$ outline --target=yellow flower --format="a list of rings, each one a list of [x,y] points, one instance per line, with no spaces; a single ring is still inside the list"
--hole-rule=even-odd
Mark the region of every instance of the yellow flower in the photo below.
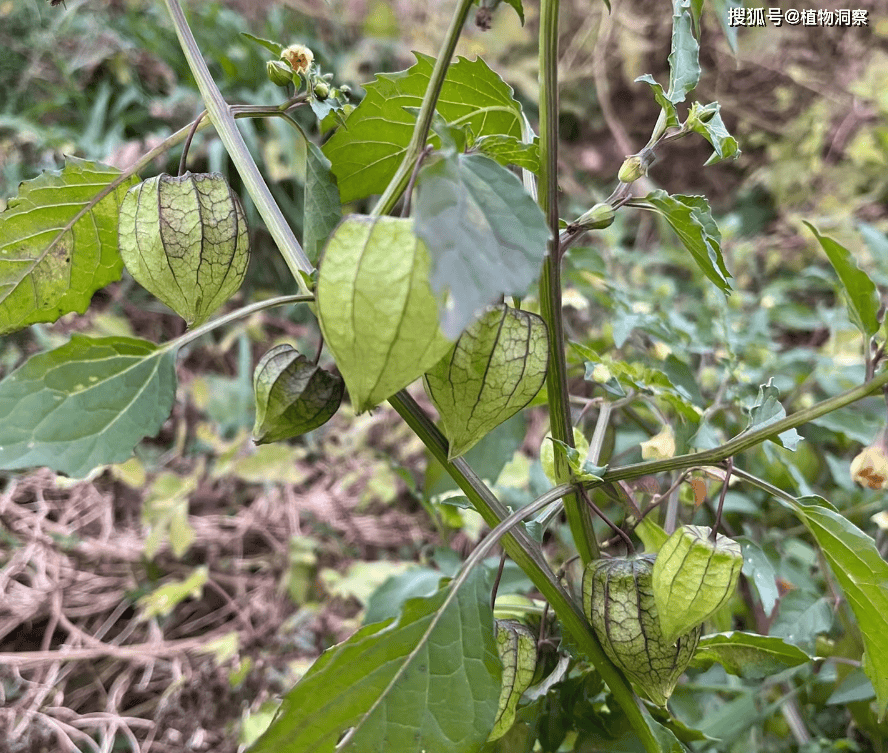
[[[876,490],[888,489],[888,455],[884,446],[880,441],[867,447],[852,460],[850,467],[850,473],[853,481],[863,486]]]
[[[670,426],[665,426],[660,432],[646,441],[641,443],[642,458],[646,460],[660,460],[674,457],[676,449],[674,434]]]
[[[307,46],[300,44],[295,44],[288,47],[282,51],[280,56],[282,60],[286,61],[294,71],[299,74],[305,74],[310,67],[313,61],[313,53]]]

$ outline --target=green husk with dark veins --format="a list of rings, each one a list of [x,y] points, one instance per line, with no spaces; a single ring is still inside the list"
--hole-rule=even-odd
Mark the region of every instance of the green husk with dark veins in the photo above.
[[[700,637],[702,625],[698,625],[682,635],[673,643],[664,641],[653,592],[652,577],[655,555],[645,555],[640,557],[597,560],[587,566],[583,580],[584,609],[607,656],[657,705],[665,706],[679,678],[690,662]]]
[[[125,265],[135,280],[193,326],[203,323],[241,287],[249,262],[249,237],[243,208],[238,198],[222,175],[216,173],[194,174],[190,172],[178,177],[163,174],[149,179],[129,189],[121,204],[118,229],[120,253]]]
[[[537,649],[535,637],[526,626],[516,620],[496,620],[495,625],[497,648],[503,667],[501,693],[495,724],[487,742],[499,739],[509,731],[515,721],[517,705],[523,693],[532,684],[537,662]]]
[[[424,379],[427,391],[441,416],[444,432],[449,442],[448,457],[452,460],[464,454],[488,433],[526,406],[544,385],[548,366],[548,329],[543,319],[537,315],[501,304],[487,309],[482,316],[463,332],[448,355],[426,373]]]
[[[258,444],[276,442],[306,433],[326,423],[337,412],[343,396],[344,386],[342,378],[326,371],[312,363],[287,343],[271,348],[262,358],[254,371],[254,387],[256,403],[256,419],[253,433],[254,441]]]

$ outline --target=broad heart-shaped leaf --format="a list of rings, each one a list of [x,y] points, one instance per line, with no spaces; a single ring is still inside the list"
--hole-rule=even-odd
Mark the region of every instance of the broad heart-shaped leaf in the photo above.
[[[139,180],[133,176],[97,203],[91,204],[93,198],[120,176],[120,170],[69,156],[63,171],[46,172],[35,179],[21,184],[18,196],[10,199],[7,208],[0,216],[0,335],[40,322],[53,322],[66,313],[84,313],[95,291],[120,278],[122,263],[117,246],[118,210],[127,189]]]
[[[341,219],[341,207],[338,188],[332,175],[330,163],[319,147],[306,138],[306,172],[303,227],[303,247],[309,259],[316,265],[324,244],[332,231]]]
[[[148,341],[121,337],[92,338],[74,334],[70,341],[57,349],[34,356],[0,383],[0,470],[42,466],[76,477],[83,477],[97,466],[124,461],[131,456],[133,448],[143,437],[154,435],[169,415],[174,402],[176,385],[174,349],[158,347]]]
[[[779,400],[780,394],[778,389],[771,384],[773,380],[769,379],[768,383],[760,386],[759,392],[756,402],[749,410],[750,416],[749,425],[745,431],[751,431],[764,428],[786,417],[786,412]],[[785,448],[794,451],[802,438],[795,429],[790,429],[772,438]]]
[[[839,277],[846,294],[849,314],[850,318],[867,338],[875,334],[879,327],[878,312],[880,302],[877,290],[867,274],[858,267],[851,252],[833,239],[821,235],[813,225],[805,221],[804,223],[815,235]]]
[[[356,753],[423,753],[473,753],[480,749],[493,727],[500,693],[501,665],[495,644],[493,620],[483,570],[476,569],[457,592],[448,586],[430,597],[407,600],[397,620],[368,625],[343,643],[326,650],[284,700],[277,717],[249,753],[331,753],[335,750]],[[350,732],[338,748],[339,737],[351,728]]]
[[[440,332],[436,302],[429,285],[429,255],[425,246],[414,233],[412,219],[352,215],[343,219],[332,235],[326,247],[317,288],[318,315],[325,341],[333,354],[357,412],[372,408],[419,377],[442,358],[453,345]]]
[[[535,314],[500,305],[490,309],[461,335],[451,352],[424,376],[426,388],[441,417],[445,434],[449,441],[448,455],[450,460],[461,456],[489,432],[527,405],[544,384],[548,365],[548,332],[545,322]]]
[[[872,539],[818,497],[802,497],[790,505],[817,542],[838,581],[855,616],[864,642],[863,668],[870,679],[876,692],[878,706],[882,715],[888,708],[888,653],[885,649],[885,638],[888,634],[888,563],[881,557]]]
[[[743,563],[740,545],[729,538],[719,535],[714,542],[710,539],[711,530],[706,527],[686,525],[676,529],[657,554],[652,576],[652,585],[664,640],[670,643],[690,629],[702,623],[723,606],[734,593]]]
[[[408,70],[392,74],[379,74],[375,81],[365,86],[367,94],[360,104],[349,116],[345,124],[325,143],[323,150],[332,163],[332,170],[338,181],[342,202],[347,203],[383,191],[401,162],[413,132],[416,118],[414,112],[404,108],[420,108],[435,61],[431,57],[416,53],[417,63]],[[476,137],[493,134],[506,134],[520,139],[522,134],[522,117],[520,105],[514,100],[512,89],[479,58],[473,61],[460,57],[457,63],[449,67],[436,108],[445,121],[468,125]]]
[[[522,296],[539,276],[550,233],[543,214],[516,176],[489,158],[476,154],[468,155],[460,154],[441,158],[422,168],[416,182],[415,212],[416,232],[428,247],[432,258],[431,286],[442,301],[450,294],[441,317],[441,326],[445,335],[454,338],[488,305],[493,303],[504,294]]]
[[[671,52],[668,59],[670,67],[669,89],[666,96],[672,103],[676,104],[685,100],[687,94],[695,88],[699,80],[701,71],[699,63],[699,46],[693,32],[692,4],[691,0],[673,0],[673,27]]]
[[[748,679],[756,680],[773,675],[785,669],[803,664],[812,660],[809,655],[796,646],[785,642],[782,638],[735,631],[702,636],[690,665],[706,670],[715,663],[719,663],[731,674]]]
[[[705,106],[695,101],[690,110],[687,122],[691,130],[701,134],[710,142],[714,149],[714,154],[705,162],[707,166],[729,158],[735,159],[740,156],[741,151],[735,138],[729,133],[720,116],[720,105],[716,101]]]
[[[706,276],[725,293],[732,290],[728,281],[731,276],[724,263],[720,247],[720,231],[711,216],[708,201],[701,196],[670,195],[659,188],[644,199],[666,219]]]

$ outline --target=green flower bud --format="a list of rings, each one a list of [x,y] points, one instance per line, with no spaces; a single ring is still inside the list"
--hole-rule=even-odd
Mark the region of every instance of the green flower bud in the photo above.
[[[321,100],[325,100],[329,96],[330,88],[326,82],[320,81],[314,85],[313,92],[316,97]]]
[[[607,656],[657,705],[664,707],[679,678],[689,664],[698,643],[702,626],[698,625],[671,642],[664,640],[652,586],[655,554],[638,557],[597,560],[587,564],[582,583],[584,610]]]
[[[271,82],[278,86],[283,87],[287,86],[293,82],[293,71],[287,64],[279,60],[273,60],[266,63],[266,68],[267,76]]]
[[[239,289],[245,276],[249,260],[249,239],[243,207],[223,176],[215,173],[195,174],[189,172],[179,178],[163,174],[147,180],[130,189],[121,204],[119,219],[119,247],[124,264],[137,282],[181,316],[191,326],[201,324]]]
[[[620,169],[618,175],[618,180],[624,183],[631,183],[646,175],[646,170],[643,164],[641,157],[637,155],[632,155],[625,160]]]
[[[577,226],[584,230],[595,230],[607,228],[614,222],[615,212],[611,205],[607,203],[598,203],[582,215],[572,224]]]

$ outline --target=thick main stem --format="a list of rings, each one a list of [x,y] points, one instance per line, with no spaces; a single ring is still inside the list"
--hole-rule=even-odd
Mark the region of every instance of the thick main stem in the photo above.
[[[309,292],[302,274],[311,275],[313,267],[271,194],[237,127],[235,120],[210,73],[186,20],[178,0],[164,0],[174,23],[181,47],[203,98],[209,117],[216,129],[245,186],[300,289],[304,294]]]
[[[540,122],[540,152],[542,156],[538,188],[538,201],[547,219],[551,234],[540,282],[541,313],[549,328],[549,367],[547,377],[547,390],[552,437],[574,447],[572,423],[570,418],[563,331],[558,199],[557,193],[558,149],[558,33],[559,0],[542,0],[541,7],[539,44]],[[564,508],[576,547],[584,564],[599,557],[599,552],[592,525],[592,512],[575,493],[564,498]],[[560,483],[567,481],[571,475],[566,459],[557,449],[554,454],[556,479]]]

